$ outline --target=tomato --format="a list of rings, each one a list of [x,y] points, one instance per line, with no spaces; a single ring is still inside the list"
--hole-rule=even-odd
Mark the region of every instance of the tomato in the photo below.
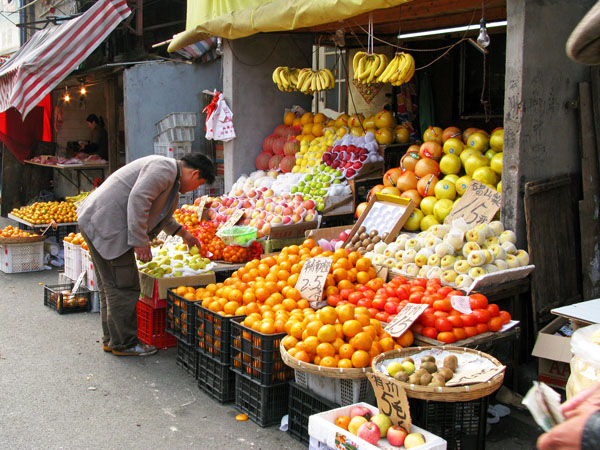
[[[501,319],[503,324],[505,324],[509,323],[511,319],[511,314],[506,311],[501,311],[499,312],[499,316]]]
[[[424,325],[423,327],[423,325],[419,323],[416,323],[412,325],[411,329],[413,332],[414,333],[419,334],[423,334]]]
[[[434,300],[431,295],[423,295],[421,299],[421,304],[426,304],[430,306],[433,304]]]
[[[454,327],[452,331],[456,339],[456,341],[460,341],[467,338],[466,332],[464,328],[460,327]]]
[[[465,328],[464,326],[465,333],[468,338],[476,336],[478,333],[476,326],[466,326]]]
[[[464,326],[463,321],[460,316],[450,314],[447,319],[452,325],[453,327],[457,328],[461,328]]]
[[[398,304],[392,301],[387,301],[384,307],[385,312],[389,313],[387,314],[392,314],[396,313],[397,308]]]
[[[494,332],[499,331],[502,327],[502,319],[499,317],[493,317],[487,322],[488,330]]]
[[[440,332],[437,336],[437,340],[441,341],[447,344],[453,343],[457,340],[455,336],[452,332],[448,331],[449,332]]]
[[[396,313],[398,313],[404,309],[407,303],[402,303],[402,302],[398,304],[396,309]]]
[[[487,323],[478,323],[476,326],[476,328],[478,332],[479,335],[488,331],[488,328]]]
[[[409,284],[412,286],[422,286],[424,289],[427,283],[427,279],[423,278],[418,278],[408,281],[408,285]]]
[[[365,298],[361,298],[356,304],[359,306],[362,306],[367,308],[371,308],[372,306],[372,301],[369,299]]]
[[[445,286],[438,289],[437,293],[443,297],[445,297],[449,294],[448,293],[452,291],[452,288],[448,286]]]
[[[428,337],[432,339],[436,339],[438,334],[438,330],[437,330],[433,327],[425,327],[422,331],[423,336]]]
[[[378,320],[383,322],[387,322],[389,315],[387,312],[383,311],[379,311],[375,314],[374,318]]]
[[[337,306],[342,299],[342,298],[340,295],[336,294],[332,294],[327,297],[327,301],[328,305],[333,306]]]
[[[472,314],[464,314],[460,315],[461,320],[462,319],[464,326],[475,326],[477,322],[477,321],[476,317]]]
[[[435,313],[435,309],[432,307],[427,308],[424,312],[424,313],[428,313],[433,314]]]
[[[435,322],[435,327],[438,331],[443,332],[447,332],[452,331],[452,325],[447,318],[437,318]]]
[[[414,292],[416,293],[411,293],[408,300],[409,300],[410,303],[421,304],[421,301],[423,296],[423,292]]]
[[[454,309],[448,314],[451,316],[461,316],[462,314],[461,312]]]
[[[500,310],[497,304],[488,304],[488,305],[486,308],[491,317],[497,317],[499,314]]]
[[[421,286],[411,286],[409,291],[410,293],[421,292],[421,293],[425,292],[425,288]]]
[[[476,319],[478,324],[484,324],[488,322],[490,318],[490,316],[487,310],[485,309],[475,309],[472,314],[474,315]]]
[[[446,299],[442,300],[437,300],[433,302],[433,308],[439,311],[444,311],[448,312],[452,310],[453,309],[450,300]]]
[[[395,294],[399,299],[404,300],[408,300],[410,294],[409,287],[407,286],[400,286],[395,290]]]
[[[443,318],[448,317],[449,314],[447,312],[443,311],[434,311],[433,315],[438,318]]]
[[[361,293],[362,291],[364,297],[373,300],[375,297],[375,292],[372,290],[368,288],[365,290],[361,290]]]
[[[466,295],[461,291],[457,290],[450,290],[446,295],[446,296],[449,300],[451,296],[462,296]]]
[[[358,301],[364,297],[362,292],[358,292],[356,291],[354,292],[353,292],[348,295],[348,299],[351,303],[356,304],[357,304]]]
[[[376,298],[372,300],[372,306],[373,308],[377,308],[379,310],[383,310],[386,302],[386,300],[382,298]]]
[[[396,291],[393,287],[388,285],[389,286],[384,287],[385,290],[388,297],[393,296],[395,296]]]
[[[407,283],[407,279],[400,275],[396,275],[392,280],[393,283],[402,284],[403,284]]]
[[[343,299],[347,300],[349,296],[354,291],[353,289],[345,288],[340,290],[340,295],[341,295]]]
[[[433,314],[425,312],[424,311],[419,318],[419,322],[425,326],[428,327],[434,327],[436,318]]]
[[[488,303],[488,299],[484,295],[475,293],[469,296],[469,298],[471,309],[482,309],[487,307]]]
[[[432,279],[428,279],[426,283],[427,286],[435,286],[439,287],[441,282],[439,278],[430,278]]]

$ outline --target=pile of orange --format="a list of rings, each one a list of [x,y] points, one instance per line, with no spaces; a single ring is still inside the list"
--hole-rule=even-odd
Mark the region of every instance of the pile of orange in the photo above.
[[[74,245],[82,245],[86,242],[81,234],[82,233],[76,233],[72,232],[65,236],[63,240]],[[86,250],[87,248],[87,244],[86,244],[85,248]]]
[[[76,207],[73,202],[62,202],[55,201],[51,202],[37,202],[27,206],[18,209],[16,208],[11,211],[11,214],[33,224],[48,224],[52,222],[61,223],[73,223],[77,222]]]
[[[17,238],[37,236],[37,234],[31,233],[9,225],[4,228],[5,229],[0,230],[0,237],[17,237]]]

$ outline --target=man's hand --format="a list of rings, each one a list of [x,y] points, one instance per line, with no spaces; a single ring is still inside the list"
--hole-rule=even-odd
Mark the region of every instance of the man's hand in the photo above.
[[[193,235],[183,228],[181,228],[177,234],[181,237],[188,246],[190,248],[194,246],[195,246],[199,249],[201,249],[201,243],[198,239],[198,238]]]
[[[134,251],[137,257],[137,259],[143,262],[148,262],[152,260],[152,256],[150,244],[146,246],[142,247],[136,247],[135,246]]]

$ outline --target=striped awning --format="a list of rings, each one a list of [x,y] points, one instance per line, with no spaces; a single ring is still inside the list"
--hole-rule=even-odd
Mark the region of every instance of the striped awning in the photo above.
[[[44,29],[35,33],[20,50],[11,57],[9,61],[0,67],[0,113],[14,107],[24,117],[59,83],[65,78],[95,50],[117,26],[120,22],[132,13],[125,0],[99,0],[90,9],[80,16],[56,27]]]

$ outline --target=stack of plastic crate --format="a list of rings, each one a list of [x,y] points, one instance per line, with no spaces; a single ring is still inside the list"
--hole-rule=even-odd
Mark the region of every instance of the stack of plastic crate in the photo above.
[[[157,134],[154,138],[154,153],[164,156],[179,159],[186,154],[192,152],[192,143],[194,140],[194,131],[197,121],[197,113],[193,112],[175,112],[169,114],[156,123]]]

